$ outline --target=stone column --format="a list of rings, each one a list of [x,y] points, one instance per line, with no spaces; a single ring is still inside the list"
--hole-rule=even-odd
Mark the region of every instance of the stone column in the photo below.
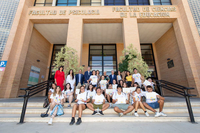
[[[104,6],[104,0],[101,0],[101,6]]]
[[[56,6],[56,0],[53,0],[52,2],[52,6]]]
[[[80,0],[77,0],[77,6],[80,6]]]
[[[77,51],[78,56],[79,60],[78,58],[79,66],[81,63],[82,47],[83,30],[83,22],[82,18],[72,18],[69,20],[68,31],[67,36],[66,45],[73,48]]]
[[[137,48],[138,51],[141,52],[140,45],[139,35],[138,28],[137,19],[135,18],[124,18],[123,21],[123,26],[122,24],[123,32],[123,40],[124,46],[125,48],[131,44],[133,44],[134,47]]]
[[[129,0],[125,0],[125,5],[128,6],[129,6]]]
[[[149,0],[150,5],[154,5],[154,4],[153,0]]]

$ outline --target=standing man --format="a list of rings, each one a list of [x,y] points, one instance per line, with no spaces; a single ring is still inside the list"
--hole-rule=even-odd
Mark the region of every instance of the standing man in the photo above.
[[[86,88],[84,89],[87,89],[89,84],[88,83],[89,79],[92,74],[90,70],[90,66],[89,65],[86,72],[85,70],[84,77],[84,83],[86,84]]]
[[[76,84],[76,88],[79,89],[81,89],[79,88],[83,85],[84,79],[84,75],[82,74],[82,70],[80,68],[79,73],[78,75],[77,73],[75,78]]]
[[[117,78],[115,74],[114,73],[114,69],[113,71],[112,69],[111,74],[109,77],[110,79],[109,84],[113,84],[113,83],[114,78],[117,82]]]
[[[110,80],[108,75],[107,75],[105,70],[103,74],[105,80],[107,80],[108,84]]]

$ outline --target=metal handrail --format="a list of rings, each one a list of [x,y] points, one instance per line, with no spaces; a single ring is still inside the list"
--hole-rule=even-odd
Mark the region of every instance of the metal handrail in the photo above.
[[[191,104],[190,99],[190,97],[195,96],[197,95],[194,95],[190,94],[189,95],[188,90],[195,89],[193,88],[187,87],[176,84],[168,81],[162,80],[156,80],[157,84],[156,84],[160,91],[162,96],[163,96],[162,89],[163,88],[175,93],[185,97],[186,102],[188,110],[188,111],[190,118],[191,123],[196,123],[194,117]]]
[[[19,124],[20,122],[21,124],[25,122],[24,121],[27,105],[28,101],[28,99],[36,94],[37,94],[45,90],[46,90],[46,96],[48,93],[49,85],[50,81],[48,80],[43,82],[42,82],[35,85],[33,85],[27,88],[22,88],[19,90],[23,90],[25,91],[25,95],[21,95],[18,97],[23,97],[24,99],[22,110],[20,120]]]

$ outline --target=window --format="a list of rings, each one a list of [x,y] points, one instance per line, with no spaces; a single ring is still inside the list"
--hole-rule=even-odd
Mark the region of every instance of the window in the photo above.
[[[155,6],[156,5],[171,5],[171,0],[153,0]]]
[[[116,71],[117,69],[117,60],[116,49],[116,45],[105,44],[103,45],[97,45],[91,44],[89,47],[89,63],[88,63],[92,70],[99,70],[101,75],[105,70],[107,73],[107,75],[110,75],[112,70]]]
[[[57,6],[77,6],[77,0],[57,0]]]
[[[148,71],[152,72],[151,77],[157,78],[156,68],[154,58],[152,46],[151,44],[141,44],[141,51],[142,57],[149,67],[149,70]]]
[[[149,0],[129,0],[129,5],[150,5],[149,2]]]
[[[105,1],[105,5],[125,5],[125,0],[105,0],[104,3]]]
[[[52,1],[54,0],[35,0],[35,4],[33,5],[38,6],[52,6]]]
[[[101,6],[101,0],[81,0],[81,1],[80,5],[83,6]]]

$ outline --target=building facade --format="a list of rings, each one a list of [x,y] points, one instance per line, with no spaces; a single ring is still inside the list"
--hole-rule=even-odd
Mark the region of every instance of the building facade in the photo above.
[[[198,32],[188,4],[185,0],[20,0],[19,5],[2,58],[3,61],[7,61],[6,67],[0,71],[0,98],[7,98],[16,97],[22,93],[18,88],[25,88],[29,85],[47,80],[53,78],[52,64],[55,59],[55,54],[59,51],[62,46],[66,45],[77,50],[80,65],[84,66],[85,71],[89,65],[94,70],[99,70],[101,73],[105,71],[109,74],[111,70],[118,70],[119,58],[122,54],[122,50],[131,44],[140,52],[149,66],[153,78],[167,80],[184,86],[196,88],[190,92],[200,97],[200,55],[200,40]],[[164,90],[164,94],[170,96],[175,95],[170,92]]]

